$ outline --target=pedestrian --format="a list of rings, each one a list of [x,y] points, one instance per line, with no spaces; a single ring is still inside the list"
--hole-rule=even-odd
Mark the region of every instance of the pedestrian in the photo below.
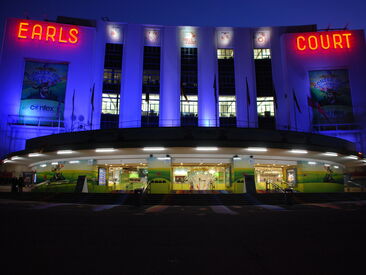
[[[193,182],[190,182],[190,193],[193,193],[194,187]]]
[[[23,177],[19,177],[18,180],[18,192],[23,192],[24,182],[24,181]]]
[[[17,186],[17,182],[14,178],[10,178],[10,180],[9,180],[11,184],[11,192],[15,193],[18,192]]]

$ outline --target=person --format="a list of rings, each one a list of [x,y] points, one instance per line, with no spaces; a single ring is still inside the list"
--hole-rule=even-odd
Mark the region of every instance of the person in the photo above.
[[[193,193],[194,187],[193,182],[190,182],[190,192]]]
[[[24,182],[24,181],[23,177],[19,177],[18,180],[18,192],[23,192]]]
[[[267,179],[265,179],[266,189],[267,192],[271,191],[270,190],[270,181]]]
[[[16,178],[12,178],[10,179],[11,187],[11,192],[18,192],[17,183],[15,179]]]

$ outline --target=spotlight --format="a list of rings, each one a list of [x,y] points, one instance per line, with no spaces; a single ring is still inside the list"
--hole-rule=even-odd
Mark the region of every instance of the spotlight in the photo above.
[[[267,152],[267,148],[261,147],[249,147],[245,150],[249,151],[256,152]]]
[[[293,149],[290,151],[289,152],[297,154],[306,154],[309,152],[307,150],[297,149]]]
[[[61,150],[57,151],[57,154],[70,154],[75,153],[71,150]]]

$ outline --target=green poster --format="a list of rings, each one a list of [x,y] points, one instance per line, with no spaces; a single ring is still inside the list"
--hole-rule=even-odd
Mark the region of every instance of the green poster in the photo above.
[[[311,97],[308,102],[313,110],[313,124],[344,124],[353,122],[353,114],[349,80],[348,75],[348,71],[344,69],[337,70],[329,70],[311,71],[309,72]]]
[[[54,125],[51,121],[62,121],[63,119],[67,78],[68,64],[62,63],[50,63],[31,61],[26,61],[22,90],[19,114],[22,122],[29,124]]]
[[[330,165],[325,163],[308,161],[298,161],[297,170],[297,185],[296,189],[301,192],[343,192],[344,186],[343,168],[337,165]]]

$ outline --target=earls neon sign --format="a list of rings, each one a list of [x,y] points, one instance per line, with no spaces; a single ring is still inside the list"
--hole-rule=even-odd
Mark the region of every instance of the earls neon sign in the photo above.
[[[27,39],[43,41],[55,42],[67,44],[77,44],[79,40],[79,30],[74,27],[57,24],[51,24],[42,22],[22,21],[18,23],[17,36],[20,39]]]
[[[351,42],[352,33],[347,32],[333,33],[321,32],[323,33],[313,33],[309,35],[302,35],[296,36],[296,49],[300,51],[304,51],[308,50],[313,51],[322,50],[345,49],[349,49],[353,46]]]

